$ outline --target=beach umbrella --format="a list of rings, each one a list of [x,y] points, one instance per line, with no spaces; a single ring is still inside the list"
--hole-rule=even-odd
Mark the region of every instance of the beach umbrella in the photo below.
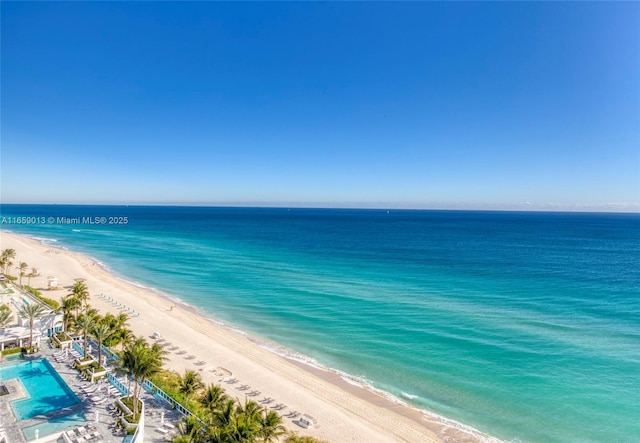
[[[163,410],[161,413],[161,425],[164,425],[164,414],[165,414]]]
[[[95,412],[95,422],[98,423],[99,421],[99,412],[97,409]]]
[[[37,440],[39,437],[39,429],[36,429],[35,432],[35,438],[33,439]]]

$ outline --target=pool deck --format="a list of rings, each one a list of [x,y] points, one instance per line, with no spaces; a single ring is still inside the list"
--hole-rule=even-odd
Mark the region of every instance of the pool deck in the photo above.
[[[66,383],[82,402],[78,404],[25,420],[17,421],[9,402],[16,398],[15,395],[0,396],[0,428],[4,428],[10,443],[22,443],[27,441],[21,430],[24,428],[41,424],[58,417],[76,413],[83,413],[87,420],[86,424],[92,424],[101,437],[89,441],[88,443],[121,443],[125,437],[124,433],[115,431],[116,417],[107,409],[108,405],[113,404],[115,397],[110,397],[110,401],[96,406],[89,398],[96,394],[85,394],[81,387],[86,386],[87,381],[80,377],[79,372],[70,366],[70,362],[57,362],[53,356],[57,349],[51,349],[48,345],[44,345],[39,353],[32,357],[34,359],[43,357],[47,359]],[[177,411],[173,410],[167,402],[154,398],[151,394],[144,392],[141,397],[145,404],[145,442],[158,443],[170,441],[171,436],[177,432],[167,425],[169,430],[157,431],[162,425],[160,416],[164,415],[164,423],[174,424],[181,416]],[[45,436],[32,442],[43,443],[49,441],[65,442],[58,431],[49,437]],[[15,385],[9,385],[10,393],[18,394],[15,390]],[[98,412],[98,422],[95,421],[96,411]],[[71,430],[78,426],[70,426],[67,430]],[[106,380],[102,386],[109,386]],[[102,388],[103,396],[108,396]]]

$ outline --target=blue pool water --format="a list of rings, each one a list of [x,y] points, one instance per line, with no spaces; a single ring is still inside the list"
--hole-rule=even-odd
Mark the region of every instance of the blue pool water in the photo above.
[[[47,422],[21,429],[27,441],[35,440],[35,431],[39,430],[39,438],[82,425],[86,423],[86,417],[81,413],[71,414],[50,420]]]
[[[80,402],[78,398],[46,359],[37,359],[0,368],[0,380],[19,378],[29,398],[18,400],[10,403],[18,421],[49,413],[56,410],[74,405]]]

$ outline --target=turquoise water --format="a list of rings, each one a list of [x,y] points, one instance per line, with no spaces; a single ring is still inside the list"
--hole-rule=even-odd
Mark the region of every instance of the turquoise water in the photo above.
[[[318,362],[357,377],[418,407],[447,416],[507,441],[538,443],[591,442],[635,443],[640,432],[640,352],[640,216],[636,214],[590,214],[409,211],[212,208],[20,206],[3,205],[1,215],[88,217],[127,216],[127,225],[51,224],[6,226],[2,228],[46,239],[49,243],[88,253],[126,279],[162,290],[240,328],[269,339]]]
[[[23,362],[0,368],[0,380],[18,378],[26,391],[28,398],[11,402],[11,406],[18,421],[23,420],[71,406],[81,402],[46,359],[38,359]]]
[[[52,419],[44,423],[23,428],[22,431],[27,441],[35,440],[35,431],[38,430],[40,438],[59,432],[61,432],[85,424],[86,420],[85,416],[81,413],[76,413]]]

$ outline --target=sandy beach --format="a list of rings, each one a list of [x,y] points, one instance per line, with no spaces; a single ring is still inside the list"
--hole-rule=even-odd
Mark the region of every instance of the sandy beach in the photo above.
[[[18,253],[14,262],[26,261],[30,267],[37,267],[42,275],[31,279],[31,286],[41,289],[45,297],[59,299],[68,293],[68,288],[78,278],[84,278],[91,294],[91,305],[103,312],[121,313],[118,307],[98,294],[102,294],[138,313],[130,319],[130,326],[136,335],[144,336],[151,342],[151,336],[156,332],[178,349],[169,353],[165,367],[183,373],[186,368],[200,371],[204,382],[221,384],[230,395],[243,399],[246,391],[237,388],[247,384],[252,391],[261,392],[256,398],[270,397],[285,405],[281,415],[294,411],[313,416],[317,421],[317,426],[311,429],[302,429],[292,419],[284,418],[287,429],[333,442],[463,442],[498,441],[438,416],[419,411],[397,402],[353,382],[349,382],[336,372],[300,363],[276,354],[261,346],[248,335],[219,324],[201,315],[192,307],[173,300],[155,291],[132,284],[110,273],[89,257],[63,249],[43,244],[33,239],[3,231],[0,240],[0,249],[13,248]],[[227,383],[215,368],[226,368],[238,382],[234,384]],[[57,277],[61,290],[47,290],[47,279],[49,275]]]

